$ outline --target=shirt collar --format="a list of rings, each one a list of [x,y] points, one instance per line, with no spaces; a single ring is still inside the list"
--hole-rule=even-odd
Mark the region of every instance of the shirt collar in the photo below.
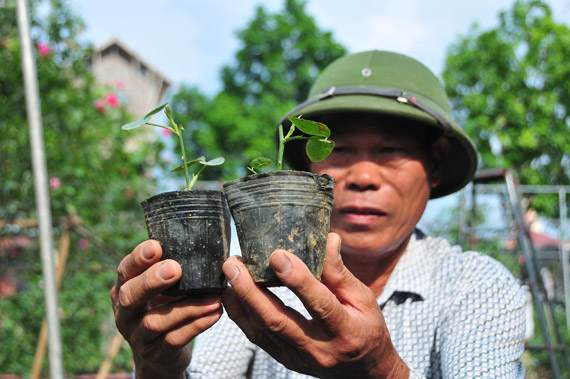
[[[430,282],[430,276],[432,271],[431,266],[432,262],[428,257],[426,245],[424,240],[426,237],[420,230],[416,229],[412,234],[405,251],[390,276],[383,291],[378,299],[378,303],[382,306],[397,292],[403,293],[407,293],[424,301],[428,295],[428,286]]]

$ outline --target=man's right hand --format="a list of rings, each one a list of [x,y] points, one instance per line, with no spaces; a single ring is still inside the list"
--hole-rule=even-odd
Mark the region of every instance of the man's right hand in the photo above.
[[[110,293],[114,311],[116,326],[128,342],[133,352],[137,378],[173,378],[184,377],[184,372],[191,359],[191,348],[189,344],[192,339],[218,321],[222,314],[221,295],[213,295],[178,297],[167,297],[159,294],[181,278],[181,269],[179,264],[172,260],[161,261],[162,251],[160,244],[152,239],[140,244],[119,263],[117,280]]]

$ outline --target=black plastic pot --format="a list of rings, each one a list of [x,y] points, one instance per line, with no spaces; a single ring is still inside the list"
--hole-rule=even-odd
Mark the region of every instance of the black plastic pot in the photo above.
[[[243,262],[256,282],[268,287],[282,285],[268,263],[270,255],[275,249],[284,249],[300,257],[318,280],[321,276],[326,248],[326,241],[330,226],[330,218],[333,202],[334,179],[327,175],[319,176],[309,172],[295,171],[279,171],[265,174],[257,174],[224,183],[224,191],[234,220],[241,249]]]
[[[174,259],[182,266],[182,276],[179,282],[165,291],[164,294],[172,296],[214,292],[219,292],[226,284],[221,267],[229,253],[231,235],[230,230],[230,216],[225,197],[222,191],[203,190],[175,191],[162,193],[145,200],[141,203],[144,211],[149,238],[157,240],[161,244],[163,252],[163,259]]]

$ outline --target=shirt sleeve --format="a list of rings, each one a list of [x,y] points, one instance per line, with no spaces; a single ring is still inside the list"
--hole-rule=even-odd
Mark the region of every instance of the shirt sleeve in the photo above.
[[[468,264],[461,269],[454,284],[456,291],[441,328],[438,332],[441,337],[441,370],[444,378],[469,377],[500,378],[524,378],[524,368],[520,360],[524,347],[525,318],[524,309],[524,295],[519,284],[503,265],[485,256],[479,258],[489,260],[488,265]],[[485,270],[479,269],[486,266]]]

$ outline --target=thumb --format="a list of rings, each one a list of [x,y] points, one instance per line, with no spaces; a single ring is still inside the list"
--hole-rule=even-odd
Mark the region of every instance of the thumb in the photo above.
[[[325,260],[321,277],[322,283],[332,292],[336,295],[339,300],[346,303],[353,303],[357,299],[359,294],[369,293],[370,289],[352,274],[343,263],[342,258],[340,253],[341,249],[341,236],[335,233],[329,233],[327,241],[327,247]]]

